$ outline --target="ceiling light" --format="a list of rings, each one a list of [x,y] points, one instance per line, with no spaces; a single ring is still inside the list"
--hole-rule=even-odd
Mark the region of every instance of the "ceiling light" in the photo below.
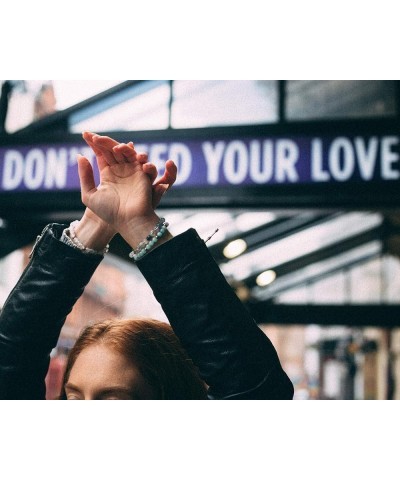
[[[272,283],[276,278],[276,272],[272,270],[267,270],[258,275],[256,279],[256,284],[261,287],[264,287]]]
[[[226,258],[231,259],[236,257],[243,253],[247,249],[247,245],[245,241],[242,239],[237,239],[227,244],[225,248],[223,250],[223,254]]]

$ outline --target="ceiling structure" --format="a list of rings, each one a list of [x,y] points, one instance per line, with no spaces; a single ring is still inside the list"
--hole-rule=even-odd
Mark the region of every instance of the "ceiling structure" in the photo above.
[[[258,318],[266,309],[281,307],[275,315],[277,323],[288,323],[278,300],[282,294],[383,258],[386,254],[399,255],[400,221],[400,194],[397,190],[397,182],[393,182],[383,191],[380,183],[371,186],[337,185],[276,185],[268,190],[258,187],[217,185],[213,187],[176,188],[169,192],[161,212],[170,221],[172,234],[177,234],[193,226],[204,240],[218,230],[207,243],[226,278]],[[399,126],[399,82],[344,82],[347,89],[334,82],[207,82],[126,81],[73,106],[40,119],[13,133],[0,135],[0,147],[72,142],[78,139],[78,132],[87,129],[99,132],[108,132],[122,141],[138,136],[142,142],[185,138],[189,142],[210,138],[227,139],[256,132],[271,135],[319,135],[342,131],[394,133]],[[77,218],[83,210],[78,190],[58,192],[2,192],[0,198],[0,257],[33,241],[48,221],[68,222]],[[339,323],[371,323],[364,310],[342,310],[340,315],[331,314],[330,323],[339,318]],[[297,309],[296,323],[313,323],[321,313],[312,311],[310,307]],[[126,260],[129,247],[117,236],[111,244],[111,252]],[[387,318],[387,311],[376,310],[376,318]],[[253,114],[249,113],[246,103],[253,105]],[[340,113],[347,118],[338,120]]]

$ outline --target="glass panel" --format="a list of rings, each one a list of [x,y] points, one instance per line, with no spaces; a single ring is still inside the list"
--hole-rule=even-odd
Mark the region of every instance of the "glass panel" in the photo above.
[[[173,89],[172,124],[173,128],[187,128],[229,125],[258,124],[276,122],[278,117],[277,81],[237,81],[227,80],[225,81],[175,81]]]
[[[365,265],[355,268],[351,272],[351,298],[353,303],[360,303],[364,304],[371,303],[381,303],[382,297],[382,263],[380,259],[372,261]]]
[[[232,276],[239,280],[246,278],[251,273],[260,271],[262,268],[271,269],[281,264],[310,253],[316,250],[341,241],[347,238],[373,228],[381,224],[382,218],[380,214],[349,213],[341,216],[333,220],[320,225],[315,226],[239,257],[222,266],[222,270],[225,275]]]
[[[84,109],[75,116],[71,116],[70,123],[70,128],[71,132],[79,133],[84,130],[89,130],[98,132],[107,131],[129,131],[165,129],[168,127],[169,117],[169,110],[170,88],[168,83],[152,82],[147,82],[133,88],[131,92],[126,92],[121,94],[121,98],[117,95],[113,98],[107,100],[107,105],[98,104]],[[114,105],[108,105],[112,101]],[[126,98],[127,94],[131,98]]]
[[[46,80],[8,80],[6,84],[4,80],[1,85],[3,95],[9,90],[8,99],[8,109],[5,124],[5,130],[9,133],[13,133],[25,127],[34,121],[41,119],[55,112],[57,107],[54,89],[52,81]]]
[[[279,289],[285,287],[283,279],[280,286],[277,281],[264,294],[260,292],[256,297],[262,301],[273,297],[276,303],[311,303],[319,304],[323,303],[384,304],[400,304],[399,288],[400,282],[399,278],[400,266],[398,259],[387,256],[373,259],[362,264],[348,269],[345,264],[342,271],[325,279],[291,289],[279,294]],[[349,255],[350,263],[356,255],[374,253],[378,254],[382,247],[376,241],[328,261],[331,263],[337,261],[337,268],[341,267],[342,259]],[[307,268],[290,276],[287,283],[290,288],[290,281],[300,277],[304,271],[304,282],[307,282]],[[310,269],[324,267],[323,263],[308,268]]]
[[[218,232],[207,242],[207,246],[209,247],[224,240],[226,237],[230,237],[268,223],[275,219],[276,215],[270,212],[265,212],[261,211],[255,212],[247,212],[231,210],[224,210],[220,211],[216,209],[211,211],[197,210],[182,210],[178,213],[172,210],[163,210],[162,215],[166,217],[170,225],[169,229],[173,235],[177,235],[190,228],[195,228],[201,237],[204,239],[208,238],[218,227]]]
[[[393,302],[400,302],[400,262],[398,257],[392,257],[388,255],[383,258],[382,281],[383,281],[382,290],[382,298],[384,302],[392,303]]]
[[[379,117],[392,116],[396,114],[395,89],[395,81],[343,81],[337,80],[325,81],[287,81],[286,110],[286,120],[303,120],[348,118]]]
[[[312,293],[312,303],[321,304],[342,304],[348,301],[348,294],[346,278],[346,272],[340,272],[313,284],[310,286]]]
[[[62,110],[78,103],[109,89],[122,82],[122,80],[54,80],[52,81],[56,97],[58,110]]]
[[[357,263],[366,263],[370,258],[378,256],[382,250],[382,246],[380,241],[374,241],[361,246],[326,260],[317,262],[287,275],[277,278],[275,282],[270,285],[265,289],[257,287],[252,292],[261,300],[265,300],[271,298],[278,298],[280,302],[283,301],[287,303],[288,301],[284,299],[285,294],[281,292],[289,291],[289,299],[292,295],[297,296],[295,290],[299,289],[299,285],[312,284],[316,284],[318,278],[330,276],[339,269],[351,271],[348,267],[353,265],[352,270]],[[311,286],[306,302],[314,300],[315,290]]]
[[[7,132],[12,133],[25,127],[31,123],[55,112],[65,109],[112,87],[121,82],[120,80],[47,80],[13,80],[9,82],[11,89],[9,100],[7,117],[5,126]],[[1,87],[5,81],[0,81]]]

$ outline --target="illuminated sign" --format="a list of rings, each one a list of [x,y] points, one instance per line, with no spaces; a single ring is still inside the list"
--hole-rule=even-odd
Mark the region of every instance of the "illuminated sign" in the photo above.
[[[285,136],[246,136],[226,139],[170,141],[166,142],[152,142],[136,144],[137,151],[146,151],[149,155],[149,161],[154,163],[161,174],[166,160],[173,159],[178,167],[178,179],[175,187],[224,187],[305,184],[326,184],[384,182],[400,179],[399,135],[343,135],[333,136],[289,135]],[[76,157],[78,153],[85,155],[95,165],[94,155],[84,143],[64,143],[0,147],[0,192],[27,191],[58,191],[79,189]]]

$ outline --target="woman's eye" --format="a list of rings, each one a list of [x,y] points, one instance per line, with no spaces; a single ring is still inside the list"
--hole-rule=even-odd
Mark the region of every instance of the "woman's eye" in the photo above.
[[[119,395],[113,395],[105,396],[101,399],[106,400],[129,400],[132,398],[128,395],[123,394]]]

